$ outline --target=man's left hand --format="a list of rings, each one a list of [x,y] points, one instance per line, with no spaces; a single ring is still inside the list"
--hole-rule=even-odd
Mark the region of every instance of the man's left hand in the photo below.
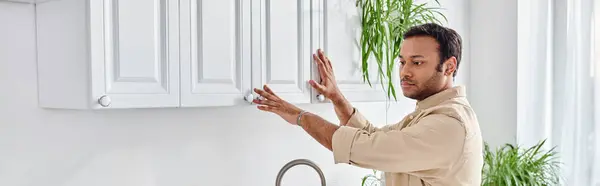
[[[279,97],[266,85],[263,86],[264,90],[256,89],[255,87],[254,91],[264,99],[256,99],[252,102],[259,104],[258,109],[274,113],[278,115],[288,122],[288,123],[296,125],[298,115],[303,111],[299,108],[287,102]]]

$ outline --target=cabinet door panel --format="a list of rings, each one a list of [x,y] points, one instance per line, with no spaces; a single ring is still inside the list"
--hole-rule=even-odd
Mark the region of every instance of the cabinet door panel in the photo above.
[[[260,57],[253,65],[260,68],[254,68],[260,76],[253,76],[260,79],[258,79],[255,86],[260,88],[265,84],[272,88],[274,92],[287,101],[294,103],[310,103],[311,97],[311,89],[307,82],[310,78],[310,69],[312,60],[311,53],[310,15],[311,13],[310,1],[301,0],[293,1],[263,0],[256,0],[255,3],[261,3],[256,7],[260,8],[260,15],[255,15],[260,23],[260,27],[255,27],[260,34]]]
[[[182,9],[182,33],[184,33],[182,37],[182,58],[184,62],[181,69],[182,75],[182,106],[228,106],[242,104],[247,104],[243,99],[245,95],[251,93],[250,55],[249,51],[250,39],[250,2],[242,0],[184,0],[181,7],[187,7]]]
[[[115,108],[150,107],[174,107],[179,105],[179,82],[178,19],[177,0],[130,0],[126,1],[106,0],[104,1],[90,1],[90,15],[92,75],[92,84],[93,100],[105,95],[111,98],[111,107]]]
[[[361,14],[356,5],[354,0],[326,0],[320,2],[322,7],[321,16],[321,34],[320,45],[332,62],[332,64],[338,85],[346,98],[353,102],[362,101],[386,101],[385,94],[377,77],[377,65],[373,60],[369,64],[370,71],[369,73],[372,87],[362,79],[362,66],[360,44],[361,25],[360,18]]]

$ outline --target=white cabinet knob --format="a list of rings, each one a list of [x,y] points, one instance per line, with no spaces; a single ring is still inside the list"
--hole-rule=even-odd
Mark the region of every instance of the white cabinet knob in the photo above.
[[[110,106],[111,102],[110,96],[109,98],[107,95],[105,95],[103,96],[98,99],[98,103],[103,107],[107,107]]]
[[[319,94],[317,97],[317,99],[321,102],[325,101],[325,96],[323,94]]]
[[[250,103],[252,103],[254,98],[254,95],[251,93],[247,95],[244,97],[244,100]]]

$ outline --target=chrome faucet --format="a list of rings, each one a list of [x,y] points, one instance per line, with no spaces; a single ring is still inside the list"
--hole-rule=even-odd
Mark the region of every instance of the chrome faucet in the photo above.
[[[283,175],[291,168],[297,165],[307,165],[310,167],[311,167],[316,170],[320,177],[321,183],[322,186],[326,186],[326,183],[324,175],[321,169],[313,162],[309,160],[305,159],[298,159],[291,161],[284,165],[279,172],[276,179],[276,186],[280,186]]]

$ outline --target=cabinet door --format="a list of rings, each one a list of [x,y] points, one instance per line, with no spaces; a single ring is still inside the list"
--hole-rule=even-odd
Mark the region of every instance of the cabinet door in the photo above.
[[[182,106],[196,107],[201,106],[230,106],[248,103],[244,100],[244,96],[252,93],[251,87],[250,48],[250,2],[246,0],[181,0],[181,33],[182,51],[181,80],[182,90],[181,94]]]
[[[312,58],[311,47],[311,16],[311,2],[306,0],[285,1],[279,0],[253,0],[253,10],[260,10],[258,11],[253,11],[253,33],[257,33],[253,36],[255,40],[252,53],[257,58],[253,58],[253,77],[254,87],[261,88],[265,84],[272,88],[274,92],[284,99],[292,103],[310,103],[311,99],[311,90],[308,80],[310,79]]]
[[[323,49],[331,61],[338,85],[346,98],[351,102],[382,101],[386,100],[385,94],[377,77],[377,65],[374,61],[369,63],[370,72],[369,72],[372,88],[368,83],[363,81],[360,43],[361,25],[360,19],[361,15],[360,11],[356,6],[356,0],[327,0],[325,1],[318,1],[320,8],[320,32],[319,47]],[[319,73],[316,69],[314,73]]]
[[[130,0],[124,1],[110,0],[102,1],[89,1],[90,20],[91,68],[92,98],[94,102],[103,97],[102,102],[113,108],[161,107],[175,107],[179,105],[179,64],[178,5],[177,0]],[[100,105],[91,103],[95,107],[101,107]]]

